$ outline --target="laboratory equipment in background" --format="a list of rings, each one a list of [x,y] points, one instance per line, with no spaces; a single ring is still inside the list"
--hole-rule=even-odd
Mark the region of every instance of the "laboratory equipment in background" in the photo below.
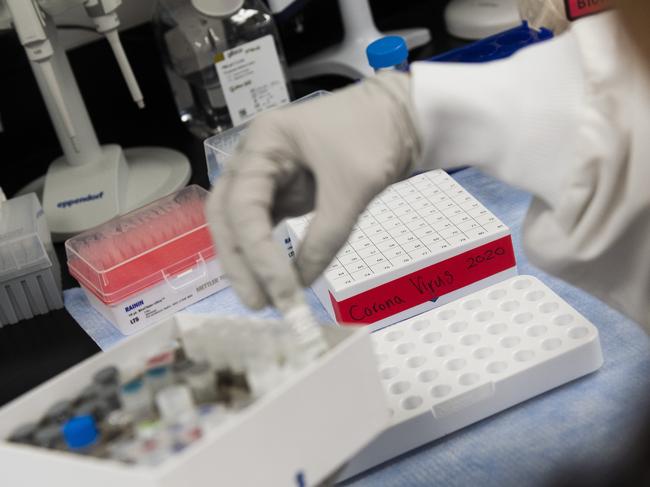
[[[368,62],[375,72],[386,70],[408,71],[408,49],[405,39],[399,36],[388,36],[378,39],[367,46],[366,51]]]
[[[286,73],[286,63],[278,32],[271,14],[261,0],[157,0],[153,21],[165,68],[181,120],[193,134],[202,139],[246,122],[261,112],[290,102],[291,92]]]
[[[456,38],[467,40],[478,40],[520,25],[522,21],[518,7],[517,0],[452,0],[446,7],[444,15],[447,31]]]
[[[0,326],[11,324],[63,307],[60,266],[52,244],[44,213],[36,195],[29,193],[0,203]]]
[[[345,244],[322,275],[312,286],[318,298],[333,319],[340,324],[369,325],[370,329],[376,330],[445,304],[515,275],[517,271],[509,228],[441,169],[418,175],[390,186],[368,205]],[[287,220],[286,224],[291,241],[298,251],[312,216],[308,215]]]
[[[300,343],[295,341],[286,323],[249,318],[178,314],[113,348],[82,363],[0,409],[0,462],[3,466],[3,478],[11,483],[18,478],[23,485],[46,485],[54,487],[87,487],[101,478],[104,485],[139,486],[207,486],[318,485],[380,433],[389,422],[388,410],[370,338],[366,330],[322,327],[328,348],[319,358],[303,363]]]
[[[434,310],[375,333],[372,337],[380,363],[380,371],[391,415],[391,426],[350,462],[339,479],[347,478],[543,393],[598,370],[604,362],[597,328],[539,280],[531,276],[518,276]],[[557,411],[557,418],[562,418],[562,411]]]
[[[354,79],[358,79],[373,75],[374,71],[368,64],[365,52],[367,46],[384,35],[396,35],[404,38],[410,50],[425,45],[430,42],[431,38],[430,32],[425,28],[418,28],[402,29],[383,33],[379,31],[375,25],[368,0],[338,0],[343,25],[344,37],[340,44],[313,55],[290,66],[289,71],[292,79],[302,79],[316,76],[329,75],[339,75]],[[297,0],[268,0],[273,13],[280,13],[291,6]]]
[[[204,212],[204,204],[209,192],[198,186],[192,185],[172,194],[70,239],[65,244],[68,267],[71,275],[77,279],[92,306],[124,334],[129,335],[165,318],[199,300],[228,286],[218,261]]]
[[[0,0],[0,26],[12,23],[26,51],[64,154],[50,164],[46,175],[29,184],[22,192],[36,192],[42,195],[43,208],[54,240],[62,240],[183,187],[189,180],[191,172],[188,159],[177,151],[155,147],[143,147],[124,150],[117,144],[100,146],[65,53],[59,46],[53,17],[74,6],[83,5],[89,17],[93,19],[98,32],[107,38],[135,103],[140,107],[144,106],[143,98],[119,39],[118,33],[119,21],[116,11],[122,0]]]

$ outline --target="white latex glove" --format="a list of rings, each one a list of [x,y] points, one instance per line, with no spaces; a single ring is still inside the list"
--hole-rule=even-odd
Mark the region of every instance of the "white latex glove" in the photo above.
[[[410,79],[408,74],[390,72],[382,74],[328,96],[266,113],[255,119],[215,187],[207,205],[207,213],[220,260],[233,287],[246,305],[257,310],[271,303],[284,312],[302,302],[302,287],[310,284],[329,264],[345,242],[358,218],[372,199],[389,185],[409,175],[420,146],[411,112]],[[272,236],[272,226],[284,218],[305,214],[313,210],[314,217],[301,246],[294,266]]]

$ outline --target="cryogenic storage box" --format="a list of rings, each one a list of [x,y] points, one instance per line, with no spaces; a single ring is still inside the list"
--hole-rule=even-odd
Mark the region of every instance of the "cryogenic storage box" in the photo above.
[[[78,280],[90,303],[125,335],[134,333],[228,286],[216,254],[204,213],[204,203],[209,192],[198,186],[192,185],[125,215],[117,217],[100,226],[67,240],[65,246],[70,274]]]
[[[369,325],[375,330],[447,303],[517,274],[516,265],[509,229],[444,171],[436,170],[415,176],[391,186],[373,201],[359,219],[347,242],[319,280],[312,286],[322,304],[336,322]],[[286,221],[290,239],[298,250],[310,219],[310,215]]]
[[[96,372],[109,365],[126,363],[148,351],[159,349],[177,337],[175,318],[170,318],[128,339],[109,351],[91,358],[0,409],[0,463],[3,467],[3,482],[14,487],[31,487],[41,485],[52,487],[120,487],[243,486],[283,486],[316,485],[369,443],[388,423],[388,408],[378,373],[376,361],[367,329],[326,327],[322,330],[330,348],[325,354],[290,376],[278,387],[260,398],[222,426],[213,430],[179,453],[156,467],[136,466],[65,452],[11,443],[5,440],[16,426],[42,416],[49,406],[61,399],[75,397]]]
[[[498,284],[437,309],[372,334],[380,366],[380,371],[391,414],[391,425],[361,453],[349,462],[341,478],[347,478],[554,388],[598,370],[603,361],[597,328],[540,281],[532,276],[519,276]]]
[[[59,263],[53,248],[50,235],[42,208],[35,193],[31,193],[0,203],[0,326],[13,323],[63,307],[61,291],[61,280]]]

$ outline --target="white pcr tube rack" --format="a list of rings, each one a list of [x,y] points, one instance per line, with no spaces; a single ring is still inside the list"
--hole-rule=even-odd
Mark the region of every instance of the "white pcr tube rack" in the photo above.
[[[365,324],[376,330],[445,304],[517,274],[509,228],[444,171],[434,170],[392,185],[377,197],[362,214],[347,242],[319,280],[312,286],[320,301],[334,320],[340,323]],[[287,228],[292,242],[298,249],[309,224],[310,216],[288,219]]]
[[[434,310],[372,334],[391,417],[391,425],[376,439],[348,464],[340,479],[348,478],[415,448],[437,439],[524,401],[599,369],[603,362],[598,329],[535,277],[518,276]]]

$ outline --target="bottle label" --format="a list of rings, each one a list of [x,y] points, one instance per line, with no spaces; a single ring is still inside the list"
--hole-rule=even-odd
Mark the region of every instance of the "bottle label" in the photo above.
[[[263,37],[218,54],[215,58],[215,65],[225,97],[229,112],[234,126],[247,122],[257,114],[263,111],[286,104],[290,101],[285,78],[272,34]]]

